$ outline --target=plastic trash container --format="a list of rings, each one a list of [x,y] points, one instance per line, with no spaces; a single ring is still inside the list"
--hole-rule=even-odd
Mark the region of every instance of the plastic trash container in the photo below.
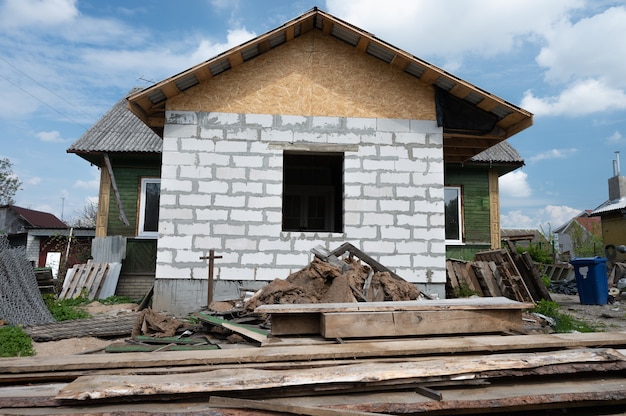
[[[576,258],[570,261],[574,268],[580,302],[581,304],[594,305],[603,305],[608,303],[608,280],[606,264],[607,260],[606,258],[596,256],[588,258]]]

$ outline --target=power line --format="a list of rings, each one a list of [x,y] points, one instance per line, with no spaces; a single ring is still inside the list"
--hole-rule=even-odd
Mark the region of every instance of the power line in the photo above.
[[[3,79],[17,88],[26,94],[40,102],[62,116],[68,119],[84,129],[88,128],[82,124],[68,115],[59,110],[36,96],[32,94],[15,83],[4,76],[4,75],[0,74]]]
[[[0,60],[6,63],[17,71],[37,84],[64,102],[78,111],[93,119],[97,118],[95,116],[86,112],[82,109],[78,107],[61,96],[54,91],[49,88],[44,84],[40,82],[18,67],[12,63],[1,56],[0,55]]]

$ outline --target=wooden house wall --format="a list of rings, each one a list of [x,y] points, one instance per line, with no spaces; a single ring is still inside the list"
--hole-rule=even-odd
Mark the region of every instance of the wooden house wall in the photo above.
[[[464,245],[447,245],[446,254],[448,258],[473,259],[475,252],[491,249],[491,236],[490,231],[491,227],[489,173],[489,169],[479,169],[447,167],[445,175],[445,186],[460,186],[462,190],[463,216],[463,225]]]
[[[161,177],[161,168],[153,163],[136,161],[132,163],[114,164],[113,169],[115,180],[129,225],[125,225],[120,218],[120,212],[113,191],[109,189],[107,222],[106,229],[108,235],[121,235],[127,237],[125,258],[122,262],[122,267],[116,291],[117,295],[130,297],[134,299],[139,299],[147,293],[154,281],[156,265],[157,239],[135,239],[137,232],[138,211],[141,179],[145,177]],[[106,192],[106,189],[101,189],[101,193]]]
[[[603,242],[605,246],[612,245],[616,246],[621,245],[626,245],[626,220],[621,213],[617,212],[618,213],[603,215],[601,218],[602,236]],[[617,252],[615,260],[621,262],[626,262],[626,254]]]

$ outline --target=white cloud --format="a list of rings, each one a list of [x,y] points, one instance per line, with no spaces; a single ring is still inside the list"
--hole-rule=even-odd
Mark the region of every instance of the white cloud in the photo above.
[[[76,5],[76,0],[5,0],[0,6],[0,26],[7,28],[12,28],[27,27],[31,29],[38,29],[42,27],[58,26],[73,21],[79,14]]]
[[[606,141],[611,144],[621,143],[623,138],[620,132],[619,131],[615,131],[612,135],[606,138]]]
[[[527,174],[520,170],[516,170],[505,175],[499,178],[499,187],[501,198],[505,198],[509,197],[514,198],[526,198],[531,196],[532,192],[527,180]]]
[[[575,83],[562,91],[558,96],[544,97],[545,98],[536,97],[532,91],[526,91],[520,106],[539,116],[566,116],[575,117],[599,112],[621,110],[626,109],[626,95],[623,90],[608,86],[603,80],[587,79]]]
[[[581,210],[566,206],[559,206],[549,205],[542,209],[541,213],[543,218],[542,223],[546,224],[550,224],[552,230],[556,229],[570,220],[581,213]]]
[[[29,185],[31,185],[35,186],[42,182],[40,177],[31,177],[30,179],[26,180],[26,183]]]
[[[254,32],[250,32],[243,28],[238,29],[228,30],[227,39],[225,43],[214,43],[211,41],[206,39],[201,41],[196,49],[191,55],[191,59],[195,65],[196,64],[207,60],[229,49],[242,44],[252,39],[257,36]]]
[[[73,187],[75,188],[89,190],[98,190],[100,182],[99,173],[100,172],[96,167],[90,170],[91,175],[92,179],[78,179],[74,182]]]
[[[512,51],[518,46],[522,36],[533,37],[546,31],[557,22],[562,20],[567,14],[583,5],[583,1],[553,0],[548,2],[541,0],[509,0],[505,2],[498,0],[442,0],[438,1],[388,0],[384,2],[377,0],[362,0],[358,2],[350,2],[343,0],[327,0],[326,4],[329,12],[376,35],[384,31],[386,41],[421,57],[428,55],[440,56],[458,62],[458,55],[470,52],[484,56],[491,56]]]
[[[35,134],[35,136],[39,138],[40,140],[44,142],[59,143],[65,142],[66,140],[62,138],[59,132],[57,131],[49,131],[47,132],[40,132]]]
[[[590,78],[605,79],[607,84],[619,87],[626,85],[623,75],[626,71],[626,15],[626,10],[623,6],[610,8],[600,13],[574,23],[564,20],[555,25],[544,33],[548,44],[543,47],[536,60],[539,65],[547,69],[546,79],[552,82],[566,84],[574,80]]]
[[[513,210],[501,213],[501,227],[515,229],[537,229],[544,232],[549,233],[567,222],[576,216],[580,214],[581,210],[566,206],[548,205],[542,208],[521,210]]]
[[[532,156],[527,159],[530,163],[535,163],[543,160],[558,159],[564,159],[575,153],[578,150],[571,148],[573,149],[552,149],[542,153]]]

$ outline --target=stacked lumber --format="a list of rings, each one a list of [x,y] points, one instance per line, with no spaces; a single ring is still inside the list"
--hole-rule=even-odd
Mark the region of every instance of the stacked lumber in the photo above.
[[[285,412],[310,415],[391,414],[460,414],[525,412],[574,409],[588,415],[620,411],[626,403],[626,355],[626,333],[591,333],[593,334],[493,335],[445,337],[414,339],[370,339],[331,344],[310,337],[304,345],[293,344],[287,339],[276,338],[264,346],[222,350],[133,353],[117,354],[114,361],[107,354],[3,359],[0,371],[0,406],[3,414],[31,412],[39,414],[132,415],[151,413],[189,415],[279,414]],[[253,409],[235,413],[233,408]]]
[[[447,274],[446,295],[449,298],[472,295],[487,297],[501,296],[521,302],[535,303],[543,299],[547,300],[551,299],[548,291],[542,281],[538,270],[528,253],[520,254],[501,249],[476,253],[474,262],[452,259],[448,259],[446,265]]]

